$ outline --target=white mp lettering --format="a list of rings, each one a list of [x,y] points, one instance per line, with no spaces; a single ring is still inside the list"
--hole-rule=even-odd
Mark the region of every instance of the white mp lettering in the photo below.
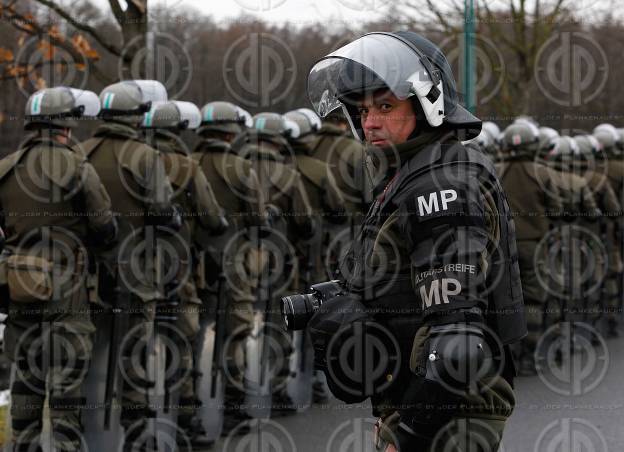
[[[434,212],[439,212],[440,210],[438,195],[441,198],[442,210],[447,210],[450,202],[456,201],[458,197],[456,191],[452,189],[448,189],[440,192],[433,192],[428,195],[428,200],[424,195],[418,196],[418,204],[420,216],[428,215]]]
[[[427,214],[431,214],[433,211],[438,212],[439,210],[438,201],[436,192],[429,193],[429,199],[428,203],[425,199],[425,196],[419,196],[418,199],[419,213],[421,217],[425,215],[424,211],[426,210]]]
[[[457,200],[457,193],[454,189],[451,189],[447,190],[442,190],[441,193],[442,210],[447,210],[448,208],[448,203]]]
[[[442,281],[442,297],[445,303],[449,303],[449,295],[453,296],[458,295],[461,291],[461,285],[459,281],[455,279],[445,278]],[[454,290],[449,289],[451,284],[454,286]]]
[[[433,280],[427,293],[426,285],[422,285],[419,290],[423,304],[422,308],[424,309],[429,308],[434,305],[438,305],[443,303],[446,304],[450,303],[449,296],[453,296],[458,295],[461,291],[461,285],[458,280],[450,278],[442,278],[440,285],[440,280]]]
[[[420,292],[421,298],[423,302],[423,309],[429,308],[435,303],[436,305],[440,304],[439,280],[433,280],[430,287],[429,293],[427,295],[426,285],[422,285],[420,288]]]

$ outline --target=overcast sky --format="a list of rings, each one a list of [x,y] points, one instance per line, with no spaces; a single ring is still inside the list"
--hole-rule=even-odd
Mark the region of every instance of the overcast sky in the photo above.
[[[383,13],[394,0],[150,0],[151,4],[160,4],[173,8],[190,7],[208,15],[212,15],[217,21],[226,21],[237,17],[244,13],[256,15],[265,20],[278,23],[293,23],[307,24],[315,22],[351,22],[360,20],[364,21],[374,19],[383,15]],[[109,9],[108,0],[90,0],[104,8]],[[69,4],[72,1],[64,0],[60,3]]]

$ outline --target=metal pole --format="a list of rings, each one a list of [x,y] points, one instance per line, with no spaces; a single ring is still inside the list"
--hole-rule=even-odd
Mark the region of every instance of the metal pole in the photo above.
[[[474,43],[475,38],[474,11],[474,0],[464,0],[465,7],[464,22],[464,56],[463,67],[464,71],[463,78],[463,91],[465,95],[465,106],[470,112],[475,113],[476,107],[476,94],[475,85],[476,81]]]

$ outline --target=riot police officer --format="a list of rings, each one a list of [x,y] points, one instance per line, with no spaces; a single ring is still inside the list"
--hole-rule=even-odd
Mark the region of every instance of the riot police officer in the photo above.
[[[150,435],[147,430],[155,421],[156,414],[150,395],[154,377],[148,368],[147,358],[152,355],[150,347],[157,302],[165,299],[159,284],[160,260],[152,252],[158,249],[159,234],[162,229],[178,230],[181,225],[180,215],[172,200],[173,189],[157,151],[147,145],[139,132],[139,126],[154,102],[167,101],[167,92],[161,82],[146,80],[120,82],[104,88],[100,94],[102,108],[99,117],[105,121],[95,132],[94,137],[81,144],[82,151],[97,171],[112,200],[113,209],[119,220],[119,245],[98,255],[99,285],[98,297],[107,310],[113,307],[112,326],[100,330],[113,332],[101,338],[99,356],[112,356],[111,361],[101,363],[108,368],[103,375],[118,372],[122,375],[109,376],[105,381],[107,388],[101,388],[103,394],[117,393],[121,395],[120,421],[125,430],[124,450],[141,447]],[[110,441],[120,441],[120,435],[111,431],[109,437],[102,437],[109,432],[103,425],[92,425],[91,440],[96,445],[110,447]],[[115,420],[107,424],[114,430]],[[106,321],[108,316],[102,315],[99,320]],[[109,407],[111,401],[106,401],[102,406]]]
[[[110,199],[92,165],[78,152],[71,148],[71,130],[78,126],[77,119],[97,115],[101,106],[95,93],[64,87],[39,90],[29,98],[26,107],[26,130],[33,133],[22,145],[19,150],[0,161],[0,203],[5,221],[6,247],[10,252],[6,262],[9,298],[9,313],[4,337],[7,355],[15,365],[15,376],[11,388],[11,413],[14,451],[41,450],[39,443],[43,422],[44,401],[48,395],[54,447],[58,450],[79,451],[86,447],[80,418],[85,396],[83,389],[92,351],[91,336],[95,329],[90,317],[90,307],[87,295],[87,269],[90,263],[87,250],[93,247],[110,245],[116,237],[117,227],[111,209]]]
[[[203,250],[199,255],[199,268],[204,270],[198,276],[198,291],[203,303],[218,306],[213,325],[217,337],[227,337],[227,349],[222,351],[226,364],[227,377],[225,383],[223,434],[228,434],[236,428],[236,433],[244,433],[246,429],[240,428],[250,417],[246,411],[245,398],[246,341],[254,326],[253,302],[255,298],[254,269],[240,264],[239,259],[225,254],[245,254],[252,236],[251,230],[266,226],[265,200],[263,192],[258,189],[258,177],[250,161],[238,156],[231,149],[230,142],[238,135],[252,125],[251,115],[239,107],[228,102],[215,101],[205,105],[201,111],[202,122],[197,131],[200,140],[192,154],[192,158],[196,160],[212,186],[220,188],[214,192],[218,203],[225,211],[230,226],[225,235],[216,238],[198,231],[197,239]],[[208,315],[201,317],[203,328],[207,327]],[[237,268],[248,268],[249,274],[242,274]],[[220,365],[221,355],[211,365]],[[198,394],[205,404],[206,394]],[[212,423],[221,425],[217,420]],[[204,373],[202,380],[207,379]]]
[[[619,200],[624,199],[624,162],[623,158],[624,138],[612,124],[600,124],[594,129],[592,134],[599,142],[606,158],[607,177]],[[622,253],[624,249],[624,217],[618,217],[616,225],[616,234],[618,247]],[[610,322],[609,335],[614,336],[619,336],[617,321],[618,316],[614,316]],[[623,272],[619,271],[617,276],[618,280],[618,287],[622,287]],[[620,290],[620,310],[623,302],[622,299],[623,296]]]
[[[618,245],[617,236],[617,225],[622,213],[622,207],[617,195],[608,178],[608,163],[597,139],[591,135],[578,135],[573,137],[578,147],[578,153],[571,156],[577,160],[573,166],[577,172],[583,175],[596,199],[597,205],[603,214],[595,221],[584,221],[582,226],[592,234],[593,238],[604,245],[604,253],[597,253],[596,272],[594,276],[596,290],[590,291],[586,297],[593,302],[594,306],[588,312],[591,321],[596,322],[606,319],[606,336],[612,336],[617,335],[617,311],[619,303],[619,294],[617,282],[617,276],[622,270],[622,265],[621,251]]]
[[[594,265],[598,268],[605,259],[597,249],[598,242],[587,229],[587,225],[597,221],[603,216],[597,201],[600,192],[591,184],[594,177],[591,172],[578,170],[579,149],[574,139],[568,136],[559,136],[550,141],[547,164],[556,171],[556,180],[563,205],[563,212],[560,223],[553,237],[560,252],[562,274],[559,283],[553,286],[561,301],[562,311],[559,316],[561,320],[570,322],[573,327],[575,322],[588,321],[589,303],[594,294],[593,281],[598,279],[601,269],[586,279],[583,274],[585,269],[582,260],[581,249],[578,245],[580,239],[586,248],[592,249],[595,257]],[[549,271],[555,273],[552,267]]]
[[[515,221],[519,265],[526,311],[528,334],[518,350],[519,370],[521,374],[530,374],[536,371],[534,354],[538,342],[544,330],[544,314],[549,301],[558,302],[548,291],[538,273],[544,274],[546,253],[540,251],[540,243],[551,231],[562,212],[563,208],[556,175],[554,170],[536,161],[536,156],[540,146],[539,133],[531,123],[514,123],[504,130],[501,156],[501,162],[496,165],[497,171],[508,200]]]
[[[339,110],[335,110],[322,119],[321,128],[310,138],[309,149],[310,156],[326,163],[327,169],[332,175],[337,187],[345,201],[345,211],[350,217],[349,222],[356,226],[361,222],[362,217],[367,211],[372,199],[372,179],[376,174],[369,161],[367,167],[367,157],[365,147],[362,143],[352,137],[347,119]]]
[[[345,200],[332,171],[328,171],[327,164],[311,155],[312,147],[316,140],[315,134],[321,129],[321,120],[313,111],[306,109],[299,109],[287,113],[283,115],[297,124],[298,132],[297,136],[289,136],[289,143],[293,153],[285,155],[287,162],[293,164],[296,169],[302,176],[302,181],[309,198],[318,225],[313,240],[307,243],[298,242],[300,256],[308,260],[312,264],[301,263],[301,269],[305,269],[307,265],[312,268],[312,274],[300,284],[290,287],[295,290],[304,290],[313,283],[323,281],[327,279],[322,262],[322,254],[324,234],[327,224],[345,224],[347,219],[345,215]],[[304,270],[299,275],[303,277]]]
[[[201,401],[195,391],[193,350],[192,345],[201,329],[199,319],[202,301],[198,298],[195,280],[197,254],[195,238],[199,227],[211,237],[221,236],[229,224],[216,200],[211,186],[197,162],[193,160],[180,137],[182,130],[195,130],[201,123],[201,114],[197,106],[189,102],[169,101],[155,104],[145,116],[142,126],[146,131],[147,140],[159,153],[174,190],[173,201],[182,208],[183,222],[181,229],[169,237],[172,247],[176,252],[165,265],[169,264],[170,279],[161,283],[170,286],[165,289],[168,297],[179,298],[179,304],[172,310],[175,314],[175,327],[184,337],[177,341],[180,357],[179,377],[170,383],[180,388],[179,393],[177,423],[186,435],[178,435],[178,442],[182,447],[188,441],[193,448],[207,448],[215,442],[207,438],[196,408]],[[170,268],[178,270],[173,273]]]
[[[313,67],[308,78],[308,92],[314,108],[322,116],[341,106],[347,115],[355,135],[387,153],[397,151],[401,164],[367,214],[357,239],[341,267],[346,294],[328,299],[310,320],[309,328],[315,346],[317,364],[324,368],[333,393],[350,402],[372,397],[374,415],[378,417],[376,443],[378,450],[443,450],[458,441],[485,441],[492,451],[498,447],[506,421],[515,403],[511,382],[513,374],[508,347],[526,334],[513,222],[509,208],[491,162],[485,156],[463,147],[459,141],[478,136],[482,122],[460,106],[451,69],[439,47],[413,32],[377,32],[363,36],[327,56]],[[347,385],[340,375],[353,375],[348,364],[339,359],[342,344],[351,344],[359,334],[372,335],[376,344],[399,345],[385,371],[373,375],[375,385]],[[484,372],[468,373],[453,384],[447,355],[452,352],[463,365],[481,367]],[[467,387],[474,386],[476,378],[486,385],[482,396],[497,403],[485,405],[469,399]],[[463,443],[463,447],[470,450],[474,445]],[[366,376],[351,381],[366,382]],[[449,343],[466,344],[456,348]]]
[[[539,151],[546,153],[552,149],[552,141],[561,135],[557,131],[549,127],[541,127],[538,129],[539,135]],[[547,155],[545,154],[539,156],[543,158]]]
[[[270,234],[259,243],[258,250],[262,264],[262,269],[258,276],[258,284],[263,299],[260,303],[266,306],[267,320],[274,325],[282,324],[277,303],[280,296],[296,282],[299,270],[294,242],[313,238],[318,227],[318,221],[315,217],[302,176],[295,168],[293,150],[288,141],[288,137],[299,132],[297,125],[286,121],[281,114],[265,112],[253,116],[253,127],[240,135],[232,145],[238,154],[250,160],[258,175],[260,188],[272,213]],[[290,360],[293,350],[291,337],[285,332],[272,331],[276,334],[272,339],[279,347],[279,356],[275,361],[278,366],[272,369],[271,390],[273,394],[272,400],[271,415],[275,416],[294,413],[298,408],[286,388],[290,374]],[[282,264],[280,268],[273,267],[272,264]]]
[[[318,226],[314,236],[311,240],[296,242],[300,263],[300,281],[291,289],[302,291],[307,290],[312,284],[324,281],[333,276],[327,272],[326,253],[331,239],[336,237],[336,232],[350,230],[350,219],[345,210],[346,201],[335,177],[339,172],[331,170],[328,163],[313,156],[312,153],[319,141],[317,135],[322,128],[321,119],[311,109],[301,108],[287,113],[284,116],[296,123],[299,131],[298,136],[289,139],[294,154],[286,156],[293,159],[296,168],[302,175],[302,179],[316,217]],[[315,371],[312,386],[312,395],[314,403],[326,403],[328,398],[324,377],[320,371]],[[308,350],[301,350],[301,363],[305,369]],[[306,345],[310,341],[301,341]],[[312,367],[309,362],[306,367]]]

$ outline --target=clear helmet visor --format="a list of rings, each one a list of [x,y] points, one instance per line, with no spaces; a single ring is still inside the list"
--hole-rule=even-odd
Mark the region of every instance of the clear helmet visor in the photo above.
[[[321,128],[322,124],[321,120],[317,114],[313,111],[309,109],[305,108],[300,108],[295,111],[297,111],[306,116],[310,123],[312,131],[317,131]]]
[[[168,99],[168,95],[165,86],[161,82],[153,80],[134,80],[130,83],[137,85],[141,93],[140,103],[155,102],[166,102]]]
[[[238,116],[241,120],[240,122],[247,128],[253,128],[254,120],[253,122],[253,117],[249,112],[245,110],[240,107],[236,107]]]
[[[601,124],[597,126],[596,126],[594,130],[594,133],[599,132],[603,132],[608,134],[612,136],[614,141],[616,142],[620,141],[620,137],[618,132],[617,130],[613,125],[609,124]]]
[[[190,102],[180,101],[173,101],[178,110],[180,114],[180,122],[187,122],[187,129],[197,129],[201,125],[202,119],[201,111],[199,109],[196,105]]]
[[[308,77],[308,96],[315,110],[322,118],[346,102],[346,96],[377,88],[387,88],[399,99],[403,100],[417,95],[429,123],[435,127],[442,123],[444,116],[444,100],[442,82],[437,75],[435,86],[431,75],[421,57],[412,48],[397,37],[381,33],[373,33],[364,36],[346,45],[325,57],[313,66]]]
[[[299,138],[301,134],[300,128],[298,124],[294,121],[286,117],[284,117],[285,129],[285,133],[287,137],[294,139]]]
[[[100,113],[101,107],[99,96],[95,93],[91,91],[87,91],[78,89],[70,88],[70,90],[74,99],[76,107],[83,107],[83,116],[88,117],[95,117]]]

